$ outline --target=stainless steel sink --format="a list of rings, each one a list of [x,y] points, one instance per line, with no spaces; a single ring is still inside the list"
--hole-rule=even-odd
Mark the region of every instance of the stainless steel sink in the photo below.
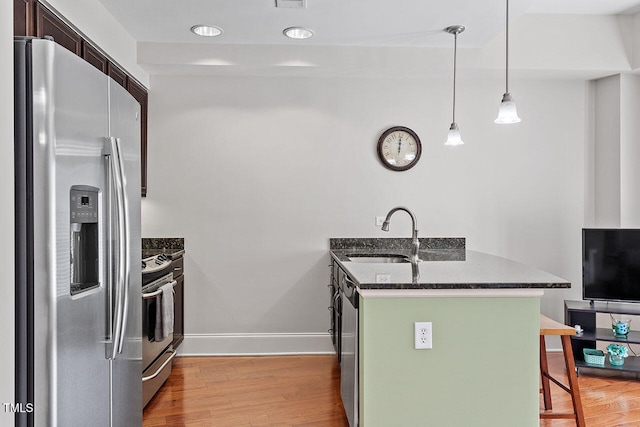
[[[404,263],[409,262],[409,258],[403,255],[389,254],[355,254],[351,255],[346,255],[350,262],[367,263]]]

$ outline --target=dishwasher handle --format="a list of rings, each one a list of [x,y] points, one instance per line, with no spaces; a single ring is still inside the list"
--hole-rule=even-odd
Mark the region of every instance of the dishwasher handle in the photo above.
[[[345,292],[345,296],[350,299],[352,299],[355,295],[357,293],[357,289],[355,284],[348,276],[344,275],[343,277],[345,285],[344,289],[345,291],[350,290],[352,290],[351,291],[350,295]]]

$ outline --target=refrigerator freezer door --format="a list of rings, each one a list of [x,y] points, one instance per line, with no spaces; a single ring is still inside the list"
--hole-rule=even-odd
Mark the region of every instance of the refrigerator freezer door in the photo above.
[[[103,139],[108,131],[108,98],[106,89],[108,78],[79,58],[52,42],[35,39],[32,43],[33,121],[34,308],[35,417],[37,426],[109,426],[110,376],[110,363],[105,357],[105,344],[108,334],[107,309],[107,293],[105,287],[104,220],[104,182]],[[71,189],[75,186],[98,188],[98,240],[101,246],[98,252],[99,286],[71,295]]]
[[[142,424],[142,363],[141,310],[142,304],[141,297],[141,228],[140,187],[141,183],[140,156],[140,106],[136,100],[118,84],[110,79],[109,84],[110,112],[109,135],[118,145],[122,162],[124,193],[126,201],[126,226],[128,234],[125,253],[128,273],[128,286],[123,302],[124,314],[123,323],[124,327],[122,345],[112,362],[113,414],[113,425],[117,427],[138,426]],[[120,414],[127,414],[125,418]]]

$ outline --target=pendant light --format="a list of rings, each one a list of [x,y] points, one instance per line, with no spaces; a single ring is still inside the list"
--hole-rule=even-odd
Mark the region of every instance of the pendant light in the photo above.
[[[454,35],[454,58],[453,81],[453,107],[452,122],[450,127],[445,145],[450,145],[452,146],[465,144],[461,139],[459,127],[455,120],[455,110],[456,88],[456,79],[457,57],[457,36],[465,30],[465,27],[460,25],[446,27],[445,31]]]
[[[505,71],[506,89],[501,102],[499,109],[498,117],[496,118],[495,123],[502,124],[508,124],[517,123],[521,121],[517,114],[516,105],[510,93],[508,84],[509,80],[509,24],[509,0],[506,0],[506,35],[505,54],[506,58],[505,65]]]

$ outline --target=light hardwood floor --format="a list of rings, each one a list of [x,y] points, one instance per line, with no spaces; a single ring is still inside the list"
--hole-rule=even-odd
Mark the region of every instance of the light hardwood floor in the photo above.
[[[585,422],[588,427],[615,427],[619,426],[640,427],[640,379],[637,374],[614,372],[590,369],[580,369],[578,379],[585,417]],[[554,411],[571,411],[571,402],[569,394],[552,384],[552,398]],[[561,376],[565,373],[561,353],[549,353],[548,358],[550,371],[555,374],[566,383],[566,376]],[[575,427],[575,423],[570,420],[541,420],[540,427]],[[542,399],[539,407],[543,406]]]
[[[211,426],[220,427],[274,427],[307,426],[348,427],[339,395],[339,367],[334,356],[315,356],[249,357],[181,357],[176,359],[172,374],[163,387],[145,409],[143,427]],[[581,370],[579,380],[586,422],[588,427],[640,426],[640,380],[637,375]],[[569,394],[552,384],[552,391],[554,410],[570,410]],[[560,377],[564,371],[561,354],[551,353],[548,358],[551,372]],[[544,420],[539,424],[544,427],[576,426],[573,422],[566,420]]]
[[[175,359],[171,376],[145,409],[143,427],[186,426],[246,427],[261,426],[325,426],[348,427],[339,393],[339,366],[334,355],[317,356],[247,357],[181,357]]]

